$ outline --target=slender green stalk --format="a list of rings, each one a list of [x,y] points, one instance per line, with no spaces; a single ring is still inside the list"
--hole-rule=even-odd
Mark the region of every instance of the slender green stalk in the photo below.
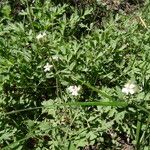
[[[142,125],[141,120],[142,116],[141,112],[138,116],[138,118],[136,130],[136,149],[139,150],[140,150],[140,141],[139,143],[140,139],[140,134]]]
[[[57,106],[105,106],[120,107],[125,107],[129,105],[125,102],[116,102],[110,101],[112,102],[71,102],[69,103],[55,104],[45,107],[45,106],[38,107],[28,108],[24,109],[16,110],[9,112],[6,113],[4,112],[5,115],[8,115],[22,112],[35,110],[45,108],[49,108]]]
[[[74,77],[73,78],[78,81],[82,84],[86,86],[94,91],[98,93],[102,96],[109,99],[109,100],[113,100],[113,98],[109,95],[107,93],[103,92],[100,90],[92,86],[88,83],[86,83],[81,80]]]

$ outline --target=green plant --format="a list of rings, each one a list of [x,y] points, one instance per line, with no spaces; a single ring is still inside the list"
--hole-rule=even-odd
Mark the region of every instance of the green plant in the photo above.
[[[10,3],[3,3],[1,12],[2,18],[0,21],[0,92],[1,96],[0,103],[0,127],[0,145],[1,149],[51,149],[55,150],[64,149],[72,150],[81,149],[122,149],[126,147],[132,149],[149,149],[149,120],[150,116],[149,109],[149,66],[149,51],[150,47],[149,42],[149,16],[149,5],[145,5],[143,9],[139,10],[133,14],[127,15],[123,12],[116,14],[109,12],[110,15],[103,16],[100,20],[96,20],[97,16],[93,18],[93,16],[96,12],[95,6],[90,6],[83,9],[66,4],[58,4],[47,0],[43,2],[37,1],[31,3],[25,0],[19,2],[24,8],[18,12],[18,20],[12,13],[12,7]],[[106,7],[101,4],[102,12],[106,12]],[[147,8],[146,15],[144,9]],[[132,87],[136,86],[136,90]]]

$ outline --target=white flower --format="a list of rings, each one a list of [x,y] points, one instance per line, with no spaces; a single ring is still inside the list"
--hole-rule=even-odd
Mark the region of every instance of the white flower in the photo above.
[[[124,88],[122,88],[122,92],[126,94],[126,95],[131,94],[133,94],[137,92],[138,90],[138,89],[137,85],[130,81],[131,82],[126,83],[124,86]]]
[[[44,66],[44,72],[50,71],[50,69],[54,66],[49,64],[50,63],[45,63],[47,64]]]
[[[71,86],[67,88],[68,90],[73,96],[77,96],[78,95],[81,88],[82,87],[78,86],[74,85],[75,86]]]
[[[41,33],[36,36],[37,40],[39,40],[45,37],[46,35],[46,33],[44,32],[42,33]]]

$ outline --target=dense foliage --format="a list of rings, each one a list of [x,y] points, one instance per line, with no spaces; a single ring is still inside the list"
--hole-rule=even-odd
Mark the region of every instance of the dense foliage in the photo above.
[[[52,1],[48,0],[42,1],[38,0],[32,1],[25,0],[15,1],[4,1],[0,1],[0,103],[0,149],[7,150],[13,149],[18,150],[24,149],[49,150],[106,150],[127,150],[131,149],[148,150],[150,146],[150,63],[150,24],[150,8],[149,1],[144,2],[142,1],[133,2],[117,1],[82,1]]]

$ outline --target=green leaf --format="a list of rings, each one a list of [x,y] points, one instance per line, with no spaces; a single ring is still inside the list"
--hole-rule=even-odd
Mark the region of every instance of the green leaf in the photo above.
[[[109,106],[120,107],[124,107],[128,106],[127,102],[117,102],[113,101],[105,102],[100,101],[102,102],[73,102],[75,103],[72,102],[64,104],[64,105],[77,106]]]

